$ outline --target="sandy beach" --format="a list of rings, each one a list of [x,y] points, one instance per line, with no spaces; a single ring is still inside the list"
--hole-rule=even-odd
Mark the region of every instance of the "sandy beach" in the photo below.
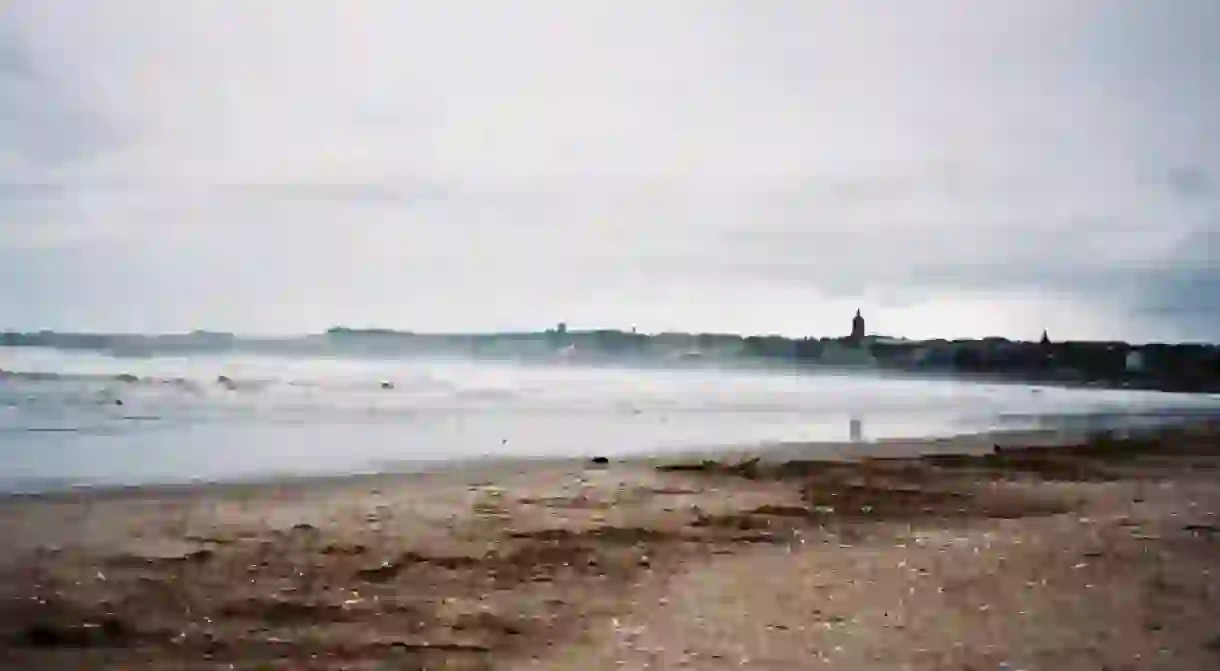
[[[297,480],[275,483],[132,488],[7,497],[0,502],[0,667],[18,669],[796,669],[1213,669],[1220,666],[1220,430],[1198,424],[1139,439],[1099,438],[1059,447],[1005,445],[908,445],[904,456],[803,460],[796,449],[715,459],[490,462],[430,473]]]

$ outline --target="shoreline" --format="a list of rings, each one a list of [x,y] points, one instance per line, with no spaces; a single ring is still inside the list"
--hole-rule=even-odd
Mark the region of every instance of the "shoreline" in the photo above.
[[[953,453],[979,454],[989,452],[995,445],[1058,447],[1080,443],[1105,435],[1138,436],[1182,428],[1220,426],[1220,413],[1201,413],[1146,427],[1111,428],[1090,430],[1040,429],[994,430],[935,437],[886,438],[856,441],[772,441],[749,445],[723,445],[606,457],[611,464],[633,467],[651,467],[667,462],[697,459],[729,460],[757,457],[765,461],[807,458],[848,461],[870,458],[915,457],[926,454]],[[130,484],[74,482],[24,490],[9,486],[0,490],[0,505],[9,500],[67,501],[84,497],[101,498],[152,496],[193,496],[212,490],[238,492],[270,487],[291,488],[331,487],[354,483],[421,478],[461,478],[473,473],[497,474],[509,470],[581,468],[588,465],[593,457],[571,456],[497,456],[487,455],[452,459],[386,461],[377,468],[331,473],[271,473],[243,477],[157,481]]]

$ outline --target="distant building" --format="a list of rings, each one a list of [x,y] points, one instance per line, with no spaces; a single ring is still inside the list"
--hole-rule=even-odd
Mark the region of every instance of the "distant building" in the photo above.
[[[564,336],[567,332],[567,324],[564,322],[560,322],[556,328],[556,333]]]
[[[860,343],[844,342],[837,340],[832,340],[824,343],[818,358],[819,362],[826,365],[843,366],[859,366],[870,367],[876,365],[876,360],[867,346]]]
[[[1143,352],[1136,349],[1132,349],[1126,354],[1125,367],[1128,372],[1143,372],[1145,369],[1145,361]]]
[[[829,365],[874,366],[876,361],[871,352],[865,333],[865,321],[858,309],[852,321],[851,335],[842,340],[834,340],[824,343],[822,350],[818,357],[819,361]]]
[[[851,334],[849,339],[854,343],[862,343],[865,337],[865,321],[858,308],[852,322],[852,327]]]

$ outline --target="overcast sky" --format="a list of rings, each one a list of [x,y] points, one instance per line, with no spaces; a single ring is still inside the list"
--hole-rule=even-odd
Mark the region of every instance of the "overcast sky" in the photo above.
[[[0,0],[0,328],[156,331],[208,328],[257,333],[313,332],[337,324],[428,330],[534,329],[554,325],[831,335],[846,331],[857,306],[874,332],[923,336],[1051,337],[1220,340],[1220,95],[1220,2],[1205,0],[820,1],[784,0],[317,2],[227,0]]]

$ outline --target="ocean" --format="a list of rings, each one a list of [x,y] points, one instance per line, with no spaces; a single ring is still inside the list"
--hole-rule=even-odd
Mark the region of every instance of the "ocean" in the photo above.
[[[855,440],[939,437],[996,430],[1083,429],[1162,422],[1220,410],[1220,397],[1202,395],[893,377],[869,371],[838,372],[810,370],[529,363],[461,359],[218,354],[132,357],[38,347],[0,348],[0,489],[25,491],[87,485],[169,483],[377,471],[489,456],[620,456],[783,443],[839,443]]]

